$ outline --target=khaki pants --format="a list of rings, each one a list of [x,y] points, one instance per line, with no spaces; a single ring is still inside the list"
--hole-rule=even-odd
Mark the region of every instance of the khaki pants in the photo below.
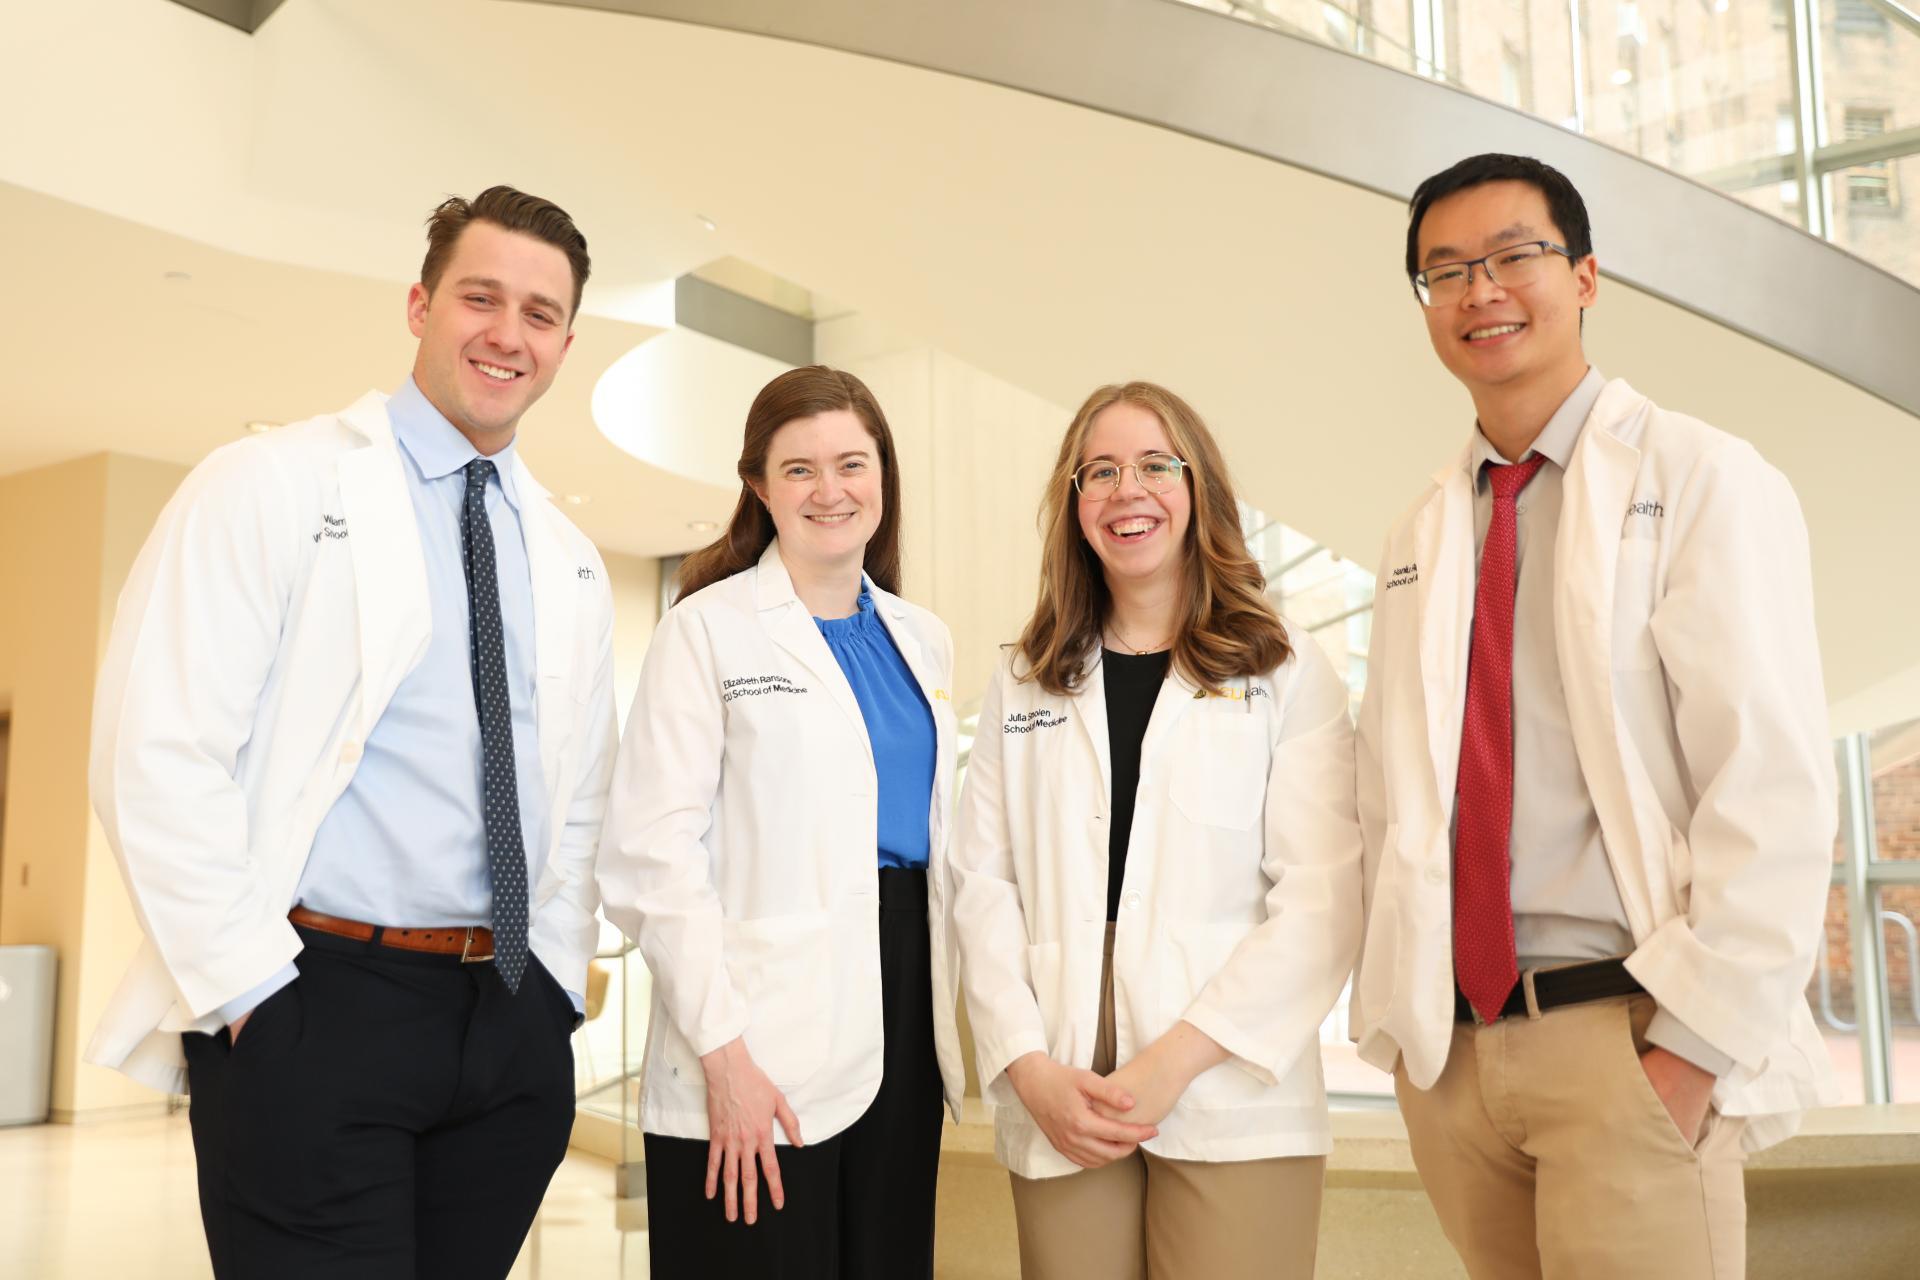
[[[1743,1120],[1710,1114],[1698,1144],[1689,1143],[1674,1124],[1637,1061],[1655,1006],[1650,997],[1636,996],[1562,1007],[1536,1018],[1512,1017],[1488,1026],[1456,1025],[1445,1070],[1430,1091],[1413,1088],[1396,1068],[1395,1083],[1415,1162],[1442,1226],[1474,1280],[1608,1280],[1657,1276],[1664,1280],[1736,1280],[1744,1275]]]
[[[1317,1156],[1229,1162],[1170,1160],[1137,1150],[1132,1155],[1099,1168],[1044,1180],[1011,1175],[1023,1280],[1310,1280],[1314,1267],[1325,1159]],[[1108,924],[1102,982],[1102,1012],[1092,1068],[1103,1075],[1114,1070],[1114,1020],[1111,966],[1114,926]]]

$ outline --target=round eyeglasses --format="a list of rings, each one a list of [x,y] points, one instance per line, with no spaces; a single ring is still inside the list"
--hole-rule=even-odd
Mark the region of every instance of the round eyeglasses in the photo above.
[[[1188,464],[1170,453],[1148,453],[1133,463],[1118,463],[1104,458],[1085,463],[1073,473],[1072,482],[1079,495],[1091,501],[1103,501],[1113,496],[1120,484],[1123,472],[1132,470],[1140,487],[1151,493],[1167,493],[1178,484]]]
[[[1503,288],[1521,288],[1533,283],[1549,260],[1549,253],[1573,260],[1567,248],[1547,241],[1536,241],[1510,245],[1477,259],[1435,265],[1412,275],[1412,282],[1419,300],[1429,308],[1456,304],[1470,290],[1473,268],[1479,265],[1491,282]]]

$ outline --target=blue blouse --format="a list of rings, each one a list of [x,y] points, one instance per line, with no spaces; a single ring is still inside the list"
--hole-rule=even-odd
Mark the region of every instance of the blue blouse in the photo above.
[[[856,613],[843,619],[814,619],[852,689],[862,713],[872,748],[878,780],[878,860],[881,867],[920,868],[928,865],[930,846],[930,810],[937,743],[931,710],[918,683],[876,613],[871,594],[861,592]]]

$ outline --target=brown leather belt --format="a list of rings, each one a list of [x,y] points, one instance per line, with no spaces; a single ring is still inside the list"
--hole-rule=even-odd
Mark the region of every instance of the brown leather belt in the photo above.
[[[463,963],[487,962],[495,958],[492,931],[486,926],[466,926],[431,928],[399,928],[352,921],[296,906],[289,912],[288,920],[295,925],[364,942],[371,942],[401,950],[458,956]]]

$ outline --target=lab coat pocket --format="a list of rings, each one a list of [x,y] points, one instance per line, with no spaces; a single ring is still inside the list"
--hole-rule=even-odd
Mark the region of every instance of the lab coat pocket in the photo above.
[[[1171,774],[1171,793],[1175,804],[1189,820],[1202,825],[1238,830],[1248,830],[1258,819],[1263,809],[1270,758],[1264,718],[1228,712],[1200,713],[1190,713],[1175,744]]]
[[[1169,927],[1167,944],[1160,949],[1161,962],[1160,983],[1163,1022],[1169,1027],[1185,1015],[1187,1009],[1230,959],[1238,945],[1257,927],[1252,922],[1177,922]],[[1269,1087],[1232,1059],[1208,1069],[1195,1078],[1180,1099],[1180,1106],[1206,1109],[1244,1106],[1258,1099]]]
[[[833,980],[829,920],[823,913],[806,913],[723,923],[726,966],[735,987],[745,996],[751,1013],[745,1043],[755,1062],[784,1093],[810,1080],[824,1065],[830,1042]]]
[[[1656,565],[1659,543],[1650,539],[1628,539],[1621,543],[1616,566],[1611,653],[1612,667],[1617,670],[1645,670],[1659,666],[1659,655],[1651,626],[1655,595]]]

